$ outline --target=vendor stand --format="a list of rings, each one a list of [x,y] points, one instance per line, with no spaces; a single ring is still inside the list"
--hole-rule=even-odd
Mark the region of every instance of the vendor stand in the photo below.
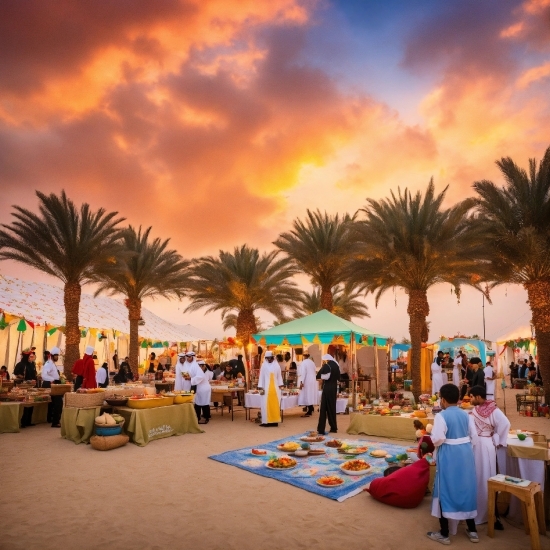
[[[393,439],[399,439],[415,441],[416,438],[415,433],[416,431],[413,425],[414,418],[409,414],[401,416],[390,416],[374,415],[358,413],[352,413],[350,416],[350,423],[346,433],[355,435],[360,434],[382,437]],[[418,418],[425,426],[429,423],[433,423],[433,418]]]
[[[30,403],[10,402],[6,402],[0,403],[0,433],[19,433],[21,420],[23,413],[24,407],[33,407],[32,424],[46,423],[49,400],[46,401]]]
[[[386,346],[387,338],[374,333],[356,324],[341,318],[324,309],[313,314],[268,329],[252,336],[253,342],[264,347],[285,345],[302,349],[304,345],[320,344],[321,346],[338,345],[348,346],[351,359],[352,403],[355,408],[357,392],[357,347],[374,347],[374,366],[376,386],[376,393],[380,393],[380,376],[378,360],[378,346]]]
[[[130,441],[139,446],[145,446],[151,441],[176,435],[182,435],[188,433],[204,433],[199,427],[196,414],[192,402],[183,404],[144,409],[135,409],[127,407],[116,407],[116,412],[125,418],[124,431],[130,437]]]

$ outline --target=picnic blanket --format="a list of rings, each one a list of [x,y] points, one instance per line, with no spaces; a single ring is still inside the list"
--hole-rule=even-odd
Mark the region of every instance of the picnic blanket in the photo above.
[[[372,450],[384,450],[390,455],[404,453],[406,448],[402,446],[372,441],[363,439],[357,440],[337,438],[342,442],[357,446],[368,446],[368,451],[364,454],[352,457],[338,453],[337,449],[324,446],[329,439],[319,443],[310,443],[311,447],[325,450],[326,454],[316,456],[294,457],[298,463],[295,468],[287,470],[274,470],[267,468],[266,464],[271,458],[289,455],[277,449],[277,445],[290,441],[301,443],[300,437],[308,435],[304,433],[252,447],[246,447],[210,456],[211,459],[246,470],[252,473],[278,480],[336,501],[341,502],[359,493],[374,479],[382,476],[388,465],[384,458],[375,458],[369,455]],[[339,466],[352,458],[361,458],[367,461],[371,466],[367,474],[359,476],[348,475],[341,470]],[[324,487],[317,484],[317,479],[326,475],[337,475],[345,480],[342,485],[335,487]],[[260,448],[267,451],[267,455],[257,456],[250,451]]]

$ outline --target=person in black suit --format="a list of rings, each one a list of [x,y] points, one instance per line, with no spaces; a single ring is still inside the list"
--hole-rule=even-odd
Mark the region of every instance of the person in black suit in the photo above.
[[[482,364],[481,359],[477,357],[470,358],[470,364],[474,366],[474,372],[469,388],[470,389],[476,386],[480,386],[485,388],[485,375]]]
[[[331,355],[325,354],[322,358],[325,362],[317,374],[317,378],[323,380],[323,386],[320,407],[320,413],[317,431],[321,434],[325,433],[327,417],[329,424],[331,433],[337,433],[336,401],[337,399],[338,384],[340,379],[340,370],[338,364]]]

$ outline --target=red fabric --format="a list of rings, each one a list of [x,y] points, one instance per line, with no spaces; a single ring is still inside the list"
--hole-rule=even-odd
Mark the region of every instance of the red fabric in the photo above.
[[[425,495],[429,480],[429,465],[426,460],[422,459],[410,465],[402,468],[384,478],[378,478],[372,481],[367,491],[377,500],[389,505],[402,508],[415,508],[421,503]]]
[[[75,363],[72,370],[73,375],[78,376],[83,376],[84,368],[84,359],[78,359]]]
[[[432,453],[435,451],[435,447],[429,435],[424,435],[418,442],[417,456],[420,460],[425,454]],[[422,449],[422,444],[426,442],[426,449]]]
[[[84,379],[82,386],[84,388],[95,388],[97,387],[95,366],[93,358],[89,355],[84,355],[83,360],[83,370],[82,375]]]

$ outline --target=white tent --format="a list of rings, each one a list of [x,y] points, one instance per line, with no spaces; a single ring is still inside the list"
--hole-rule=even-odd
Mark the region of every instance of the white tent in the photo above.
[[[62,345],[64,338],[59,330],[48,336],[47,331],[52,327],[62,327],[65,323],[65,312],[62,288],[48,284],[31,282],[12,277],[0,276],[0,308],[9,326],[0,331],[0,361],[12,370],[21,349],[33,345],[37,347],[37,361],[41,361],[42,349],[56,345]],[[87,344],[95,346],[99,361],[110,361],[112,353],[117,349],[120,357],[126,356],[129,330],[128,310],[122,302],[111,298],[82,294],[79,314],[80,326],[87,335],[81,339],[81,352]],[[190,325],[179,325],[166,321],[144,308],[141,313],[144,323],[139,329],[140,337],[161,342],[195,342],[199,340],[211,340],[210,336],[197,338],[197,333],[203,332]],[[27,321],[27,331],[17,331],[21,319]],[[193,334],[187,330],[187,326],[192,329]]]

